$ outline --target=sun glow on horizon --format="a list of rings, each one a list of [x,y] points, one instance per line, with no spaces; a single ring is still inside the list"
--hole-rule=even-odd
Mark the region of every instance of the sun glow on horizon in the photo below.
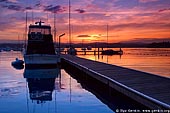
[[[138,39],[139,42],[151,39],[156,41],[158,39],[163,41],[164,40],[170,39],[170,15],[169,17],[170,11],[169,7],[170,3],[170,0],[165,1],[159,0],[146,1],[136,0],[130,0],[127,5],[124,3],[128,1],[115,0],[117,1],[109,0],[107,2],[95,0],[83,2],[83,1],[76,2],[71,0],[71,32],[72,42],[77,43],[81,43],[83,39],[85,43],[93,42],[97,41],[102,42],[106,42],[107,34],[107,24],[109,25],[108,34],[108,38],[109,42],[117,42],[132,41]],[[52,28],[52,33],[53,35],[54,19],[54,11],[56,14],[56,26],[57,30],[55,39],[61,34],[64,33],[66,34],[62,39],[63,42],[68,42],[68,22],[68,1],[66,0],[54,2],[53,0],[42,1],[40,2],[36,0],[34,1],[31,0],[27,3],[16,0],[10,0],[8,4],[3,1],[0,2],[0,7],[2,10],[0,13],[1,18],[0,21],[0,40],[17,40],[18,34],[22,37],[25,32],[25,12],[28,11],[28,25],[33,24],[33,22],[41,20],[45,22],[46,24],[50,24]]]

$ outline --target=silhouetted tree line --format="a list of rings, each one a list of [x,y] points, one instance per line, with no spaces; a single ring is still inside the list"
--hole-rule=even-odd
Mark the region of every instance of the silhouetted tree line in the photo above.
[[[90,47],[94,48],[96,47],[97,49],[98,47],[101,48],[107,48],[105,47],[112,48],[146,48],[144,47],[153,48],[170,48],[170,42],[155,42],[153,43],[148,44],[144,43],[108,43],[110,44],[104,43],[84,43],[83,46],[84,47],[92,46]],[[24,46],[24,44],[22,43],[1,43],[0,46],[0,50],[8,50],[21,51]],[[76,43],[78,44],[71,44],[73,47],[80,48],[82,47],[82,44],[80,43]],[[62,47],[64,48],[69,47],[69,44],[67,43],[62,43],[61,46]],[[57,45],[56,43],[56,47],[58,47]]]
[[[4,51],[8,50],[21,51],[24,45],[25,44],[20,43],[22,44],[16,43],[4,43],[0,44],[0,50],[4,50]]]
[[[148,47],[151,48],[170,48],[170,42],[161,42],[157,43],[156,42],[149,44]]]

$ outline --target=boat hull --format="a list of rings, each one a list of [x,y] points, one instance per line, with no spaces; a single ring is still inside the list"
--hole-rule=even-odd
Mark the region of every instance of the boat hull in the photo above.
[[[105,50],[101,52],[101,55],[123,55],[123,51],[122,50],[118,51],[115,51],[111,49],[107,50]]]
[[[59,63],[60,61],[60,57],[58,55],[54,55],[40,54],[31,54],[29,55],[24,55],[25,66],[26,65],[55,65]]]

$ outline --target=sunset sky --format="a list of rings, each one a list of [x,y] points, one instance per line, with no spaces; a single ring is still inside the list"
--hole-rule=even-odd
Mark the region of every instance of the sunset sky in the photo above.
[[[170,0],[71,0],[71,36],[73,43],[86,42],[106,42],[107,30],[107,24],[108,28],[109,42],[147,42],[170,41]],[[17,40],[18,38],[23,39],[23,35],[25,30],[25,16],[28,11],[28,25],[32,23],[32,19],[35,23],[35,21],[43,20],[46,24],[50,24],[53,29],[54,23],[54,11],[56,15],[56,19],[57,37],[62,33],[66,33],[66,35],[62,37],[62,42],[68,42],[68,0],[0,0],[0,42],[6,41]]]

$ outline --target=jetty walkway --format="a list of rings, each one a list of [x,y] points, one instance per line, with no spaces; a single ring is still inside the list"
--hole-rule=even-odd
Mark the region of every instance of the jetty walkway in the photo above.
[[[150,108],[151,109],[156,109],[169,110],[170,108],[170,79],[156,75],[131,69],[126,68],[109,64],[104,63],[90,60],[69,55],[61,55],[62,59],[61,59],[63,63],[66,63],[73,67],[74,67],[80,70],[88,75],[105,84],[109,87],[114,89],[121,93],[138,102]]]

